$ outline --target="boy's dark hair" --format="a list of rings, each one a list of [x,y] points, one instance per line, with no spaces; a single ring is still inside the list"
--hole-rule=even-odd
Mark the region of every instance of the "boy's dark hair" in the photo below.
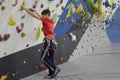
[[[46,15],[46,14],[50,17],[51,14],[49,9],[46,9],[41,12],[42,15]]]

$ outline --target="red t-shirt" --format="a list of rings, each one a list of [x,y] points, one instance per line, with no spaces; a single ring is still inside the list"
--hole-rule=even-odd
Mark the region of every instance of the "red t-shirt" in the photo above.
[[[54,35],[54,21],[51,19],[47,17],[41,17],[40,20],[41,20],[43,25],[42,29],[45,36]]]

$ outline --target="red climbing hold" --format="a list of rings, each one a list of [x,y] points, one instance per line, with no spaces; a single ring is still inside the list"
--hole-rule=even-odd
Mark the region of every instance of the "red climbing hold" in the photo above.
[[[0,35],[0,41],[3,41],[3,38],[1,34]]]
[[[15,0],[15,3],[11,5],[14,7],[18,4],[18,0]]]
[[[44,69],[44,64],[40,64],[40,69]]]
[[[60,59],[60,62],[63,62],[64,60],[64,58],[62,56]]]
[[[16,27],[17,33],[19,33],[23,30],[24,26],[24,23],[21,23],[21,27],[19,29],[19,26]]]
[[[64,10],[64,6],[62,6],[61,9]]]
[[[4,34],[4,41],[8,40],[10,36],[10,34]]]
[[[65,24],[65,20],[62,20],[62,24]]]

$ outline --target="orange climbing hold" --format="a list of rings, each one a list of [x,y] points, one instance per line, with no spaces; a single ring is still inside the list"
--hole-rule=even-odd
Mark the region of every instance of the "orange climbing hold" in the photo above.
[[[40,64],[40,69],[44,69],[45,65],[44,67],[44,64]]]
[[[18,0],[15,0],[15,3],[11,5],[14,7],[18,4]]]

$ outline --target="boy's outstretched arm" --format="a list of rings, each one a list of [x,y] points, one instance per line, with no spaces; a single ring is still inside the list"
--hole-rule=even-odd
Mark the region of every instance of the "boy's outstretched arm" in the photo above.
[[[40,20],[40,17],[42,16],[38,15],[38,13],[33,11],[32,11],[28,9],[23,5],[21,7],[33,17],[39,20]],[[36,13],[37,13],[37,14],[36,14]]]

